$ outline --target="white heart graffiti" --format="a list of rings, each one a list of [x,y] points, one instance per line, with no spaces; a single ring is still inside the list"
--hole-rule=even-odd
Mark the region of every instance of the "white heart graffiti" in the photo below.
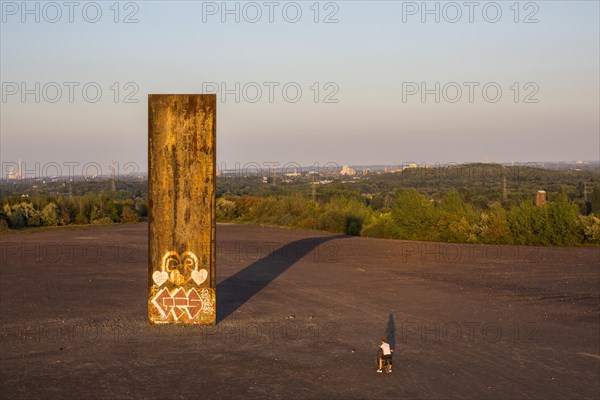
[[[197,257],[192,251],[185,251],[181,256],[175,251],[167,251],[163,257],[160,271],[155,271],[152,275],[153,280],[158,287],[161,287],[167,280],[179,286],[185,284],[191,279],[198,285],[200,285],[205,282],[208,276],[208,271],[205,269],[199,269],[199,262]],[[183,261],[183,270],[191,270],[189,276],[181,273],[180,268]]]
[[[155,271],[152,276],[154,281],[159,287],[163,285],[168,279],[168,273],[164,271]]]

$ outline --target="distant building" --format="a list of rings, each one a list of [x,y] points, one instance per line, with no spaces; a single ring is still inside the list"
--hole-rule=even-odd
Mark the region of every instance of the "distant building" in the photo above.
[[[356,171],[348,166],[349,165],[344,165],[340,173],[341,175],[345,175],[352,176],[356,174]]]
[[[547,200],[546,193],[544,190],[538,190],[536,194],[535,201],[535,205],[539,207],[545,205]]]
[[[285,173],[284,175],[288,177],[297,177],[302,175],[300,171],[299,173],[296,167],[294,170],[294,172]]]
[[[22,163],[20,158],[19,157],[18,164],[16,172],[14,168],[7,169],[6,178],[8,180],[12,180],[23,179],[22,168]]]

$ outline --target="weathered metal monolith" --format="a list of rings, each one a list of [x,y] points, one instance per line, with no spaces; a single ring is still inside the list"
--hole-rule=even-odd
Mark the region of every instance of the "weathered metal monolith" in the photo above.
[[[192,324],[216,324],[215,263],[215,198],[216,154],[216,94],[203,95],[148,95],[148,102],[149,240],[149,277],[148,308],[149,322],[155,324],[175,323]]]

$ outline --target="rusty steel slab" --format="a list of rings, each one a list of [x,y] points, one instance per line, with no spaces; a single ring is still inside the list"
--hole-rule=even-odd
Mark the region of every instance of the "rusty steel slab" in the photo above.
[[[149,94],[148,99],[149,242],[148,295],[148,317],[151,324],[216,324],[215,260],[216,126],[216,94],[175,95]]]

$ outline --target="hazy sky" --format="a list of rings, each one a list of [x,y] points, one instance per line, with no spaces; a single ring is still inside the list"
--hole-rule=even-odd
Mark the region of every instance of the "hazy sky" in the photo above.
[[[1,38],[1,156],[3,164],[20,158],[30,166],[35,162],[96,162],[105,168],[111,160],[136,163],[143,172],[147,166],[147,93],[200,93],[218,90],[218,162],[232,168],[235,162],[297,162],[303,165],[332,161],[341,164],[392,164],[422,162],[596,160],[600,159],[599,48],[599,1],[481,2],[426,2],[429,13],[423,13],[423,2],[363,1],[309,2],[119,2],[75,2],[75,6],[29,2],[25,11],[21,2],[2,2]],[[123,23],[126,17],[137,22]]]

